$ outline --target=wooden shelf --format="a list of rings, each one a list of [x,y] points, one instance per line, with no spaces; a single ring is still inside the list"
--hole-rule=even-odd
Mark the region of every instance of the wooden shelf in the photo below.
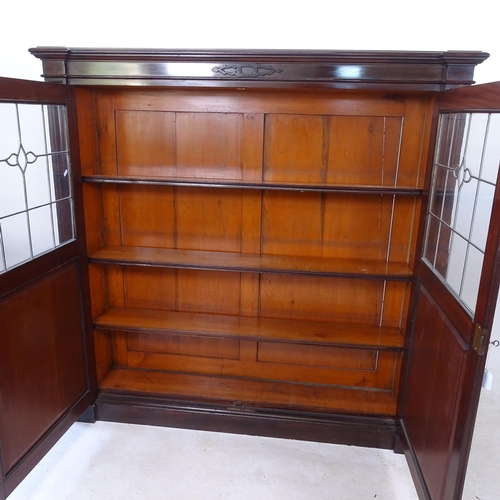
[[[122,330],[134,332],[187,334],[194,336],[205,336],[221,338],[234,338],[298,343],[303,344],[329,345],[386,350],[402,350],[404,340],[400,328],[382,327],[344,323],[316,322],[204,314],[141,309],[109,308],[93,322],[97,329],[114,330]]]
[[[115,264],[124,265],[136,265],[185,269],[262,273],[311,275],[321,276],[358,277],[377,279],[386,279],[404,281],[410,281],[412,276],[412,270],[407,263],[391,263],[367,260],[353,259],[340,259],[294,256],[245,254],[228,252],[201,251],[142,247],[118,246],[107,246],[91,254],[89,258],[91,263]]]
[[[314,409],[324,411],[337,410],[343,412],[350,412],[370,414],[394,414],[396,410],[395,396],[391,391],[352,389],[323,385],[314,385],[274,381],[255,381],[242,378],[204,375],[184,374],[173,372],[113,368],[100,384],[100,392],[106,394],[133,393],[147,395],[154,395],[191,400],[222,402],[232,405],[236,402],[245,405],[253,405],[310,410]]]
[[[83,177],[83,181],[89,183],[114,184],[157,185],[188,187],[245,189],[262,190],[272,190],[310,192],[332,192],[362,194],[378,194],[421,195],[423,190],[415,187],[407,186],[400,187],[396,186],[354,185],[339,185],[315,183],[294,182],[254,181],[237,180],[218,178],[186,178],[158,177],[93,175]]]

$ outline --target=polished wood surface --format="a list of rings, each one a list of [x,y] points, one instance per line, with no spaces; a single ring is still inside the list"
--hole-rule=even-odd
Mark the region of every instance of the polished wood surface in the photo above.
[[[401,435],[409,463],[419,494],[425,499],[460,500],[462,493],[486,359],[486,355],[480,355],[472,348],[476,324],[486,331],[485,343],[489,341],[500,279],[499,242],[500,195],[497,184],[480,282],[476,309],[473,316],[462,307],[436,274],[420,259],[414,264],[417,280],[413,302],[417,305],[415,312],[411,314],[414,331],[407,332],[401,392],[399,403]],[[450,110],[457,112],[497,112],[500,108],[500,84],[494,83],[466,89],[456,89],[438,96],[434,113],[433,136],[436,129],[438,113]],[[422,220],[420,230],[419,241],[423,241],[424,225]],[[428,160],[430,167],[435,158],[431,149]],[[445,251],[442,260],[438,265],[447,266]],[[429,171],[426,186],[431,184]]]
[[[207,51],[38,48],[31,51],[43,60],[45,78],[76,85],[90,284],[99,395],[96,403],[98,418],[389,447],[394,447],[396,420],[420,496],[430,499],[459,499],[477,401],[481,363],[470,355],[471,318],[456,306],[443,286],[419,259],[423,228],[420,212],[426,206],[430,172],[427,154],[433,146],[431,122],[436,91],[472,84],[473,68],[488,56],[479,52]],[[487,252],[484,286],[488,291],[478,302],[480,321],[491,319],[498,258]],[[483,89],[472,97],[459,88],[455,94],[484,109],[494,109],[487,95],[497,96],[499,89]],[[439,101],[450,109],[461,107],[453,96]]]
[[[277,319],[176,312],[168,312],[157,310],[122,308],[124,309],[110,308],[94,321],[95,327],[106,330],[123,330],[148,333],[157,333],[164,332],[193,335],[203,337],[232,338],[236,337],[241,339],[286,341],[303,344],[314,344],[356,347],[375,347],[379,349],[399,349],[403,344],[403,337],[400,329],[348,323],[341,323],[281,320]]]
[[[83,151],[89,259],[98,372],[101,389],[129,370],[137,376],[119,377],[131,393],[148,394],[151,390],[139,383],[142,374],[153,372],[165,382],[156,389],[165,397],[181,394],[169,386],[173,371],[186,377],[229,377],[254,384],[291,384],[289,391],[301,391],[301,383],[314,386],[320,400],[308,402],[305,394],[296,402],[275,404],[319,408],[337,386],[353,403],[344,410],[371,414],[379,408],[368,403],[373,393],[397,395],[404,333],[413,268],[416,228],[418,224],[431,100],[427,95],[392,96],[374,92],[306,92],[182,90],[160,91],[96,89],[92,92],[80,90],[83,107],[79,126],[100,131],[92,140],[89,151]],[[220,399],[215,381],[199,391],[190,388],[186,397]],[[252,386],[242,382],[240,400],[252,401]],[[394,405],[384,403],[379,412],[394,415]],[[264,404],[273,404],[270,392]]]
[[[229,404],[242,400],[242,395],[245,396],[245,404],[282,408],[332,410],[357,413],[361,405],[367,413],[389,415],[395,413],[395,396],[389,391],[359,391],[352,389],[329,387],[320,388],[303,384],[284,384],[274,381],[266,382],[227,377],[217,377],[150,371],[114,369],[101,383],[101,391],[105,394],[121,394],[132,391],[140,392],[146,395],[165,395],[183,398],[191,398],[218,401],[225,401]]]
[[[213,251],[169,249],[146,247],[121,246],[105,246],[89,256],[90,262],[97,263],[111,263],[127,265],[140,265],[184,269],[212,270],[226,271],[305,275],[322,276],[347,276],[358,277],[363,276],[375,279],[386,278],[404,280],[409,280],[413,272],[408,264],[379,262],[375,260],[322,258],[309,256],[305,257],[297,255],[258,255],[237,253],[226,251],[219,252]]]
[[[43,60],[44,76],[47,81],[65,82],[78,85],[90,85],[205,86],[230,87],[247,86],[284,88],[288,87],[362,89],[374,88],[436,91],[472,83],[474,67],[486,59],[488,54],[477,51],[417,52],[403,51],[249,50],[193,50],[38,47],[30,49],[30,53]]]
[[[79,168],[79,145],[74,94],[69,87],[0,78],[0,101],[43,104],[60,104],[67,107],[69,128],[68,133],[73,175],[73,198],[78,239],[0,274],[0,485],[0,498],[9,495],[30,471],[66,431],[94,401],[97,388],[95,383],[92,326],[90,319],[86,258],[85,236]],[[55,121],[49,119],[49,135]]]
[[[0,312],[2,319],[2,334],[0,350],[2,409],[0,432],[4,468],[8,474],[18,462],[68,408],[87,391],[84,347],[81,336],[68,336],[67,331],[82,331],[82,321],[78,290],[79,284],[77,270],[74,265],[60,270],[50,277],[43,277],[18,292],[4,298],[0,301]]]

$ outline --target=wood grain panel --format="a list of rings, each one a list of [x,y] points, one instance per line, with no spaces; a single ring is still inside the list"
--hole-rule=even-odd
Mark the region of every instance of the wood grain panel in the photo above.
[[[222,338],[236,338],[244,340],[273,340],[304,345],[331,345],[353,347],[375,348],[379,350],[391,349],[401,350],[403,346],[403,339],[400,328],[332,322],[285,320],[265,318],[193,313],[179,312],[152,309],[110,308],[94,320],[95,327],[106,330],[120,330],[148,334],[155,333],[159,335],[166,333],[186,334],[192,336]]]
[[[264,130],[264,114],[250,113],[244,114],[242,145],[242,167],[243,165],[242,179],[249,181],[261,181],[263,178],[263,147],[262,149]]]
[[[263,273],[296,274],[330,276],[342,276],[361,277],[369,279],[386,279],[406,281],[411,281],[412,269],[406,263],[389,262],[360,259],[342,259],[286,255],[260,255],[229,252],[165,249],[147,247],[109,246],[99,250],[89,257],[91,262],[111,264],[137,265],[186,269],[200,269]]]
[[[157,310],[175,310],[177,306],[177,271],[169,269],[158,269],[143,267],[123,266],[125,294],[125,303],[127,308],[143,308]]]
[[[237,179],[242,179],[242,142],[243,118],[242,114],[220,113],[177,113],[176,118],[177,175],[183,177],[209,177]]]
[[[331,183],[369,185],[394,185],[398,164],[402,119],[397,117],[369,116],[362,117],[342,116],[333,116],[331,120],[329,142],[330,146],[329,151],[328,174],[327,181]]]
[[[101,205],[102,215],[100,231],[102,240],[104,245],[122,245],[121,224],[121,211],[119,190],[117,190],[115,186],[101,186]]]
[[[97,383],[99,384],[111,369],[113,365],[113,360],[112,335],[105,331],[101,330],[94,330],[94,339],[96,366],[96,373]]]
[[[106,175],[114,175],[118,174],[116,143],[116,130],[115,111],[117,107],[117,97],[114,92],[100,91],[96,95],[95,114],[96,112],[96,130],[98,154],[98,163],[99,173]]]
[[[78,126],[78,131],[80,147],[80,153],[81,171],[82,175],[90,175],[99,173],[98,162],[99,162],[96,132],[96,121],[95,90],[82,87],[76,87],[75,90],[76,99],[78,103],[78,110],[77,114]]]
[[[246,404],[255,404],[273,407],[283,407],[303,409],[339,410],[343,412],[370,413],[390,415],[395,413],[395,400],[392,393],[384,391],[367,391],[330,387],[320,387],[301,384],[256,381],[227,377],[219,377],[135,370],[124,370],[114,369],[102,383],[101,388],[102,393],[119,393],[131,391],[137,391],[147,394],[165,395],[186,398],[201,398],[205,400],[221,400],[233,403],[241,400],[244,394]]]
[[[176,175],[176,132],[175,113],[162,111],[128,110],[115,110],[116,130],[116,154],[118,171],[119,175],[160,176]]]
[[[333,321],[351,323],[370,324],[374,325],[378,324],[381,304],[378,298],[379,283],[375,281],[369,281],[353,279],[336,279],[316,277],[286,276],[266,274],[261,276],[260,313],[262,317],[323,321]]]
[[[176,189],[175,197],[176,241],[177,248],[185,249],[223,251],[230,252],[241,252],[242,228],[242,219],[243,203],[241,190],[211,189],[202,189],[186,188],[184,189]]]
[[[287,344],[276,342],[268,342],[262,341],[258,343],[258,352],[257,361],[271,363],[284,363],[296,365],[307,365],[321,367],[327,367],[346,370],[360,370],[373,371],[376,367],[376,351],[371,350],[343,348],[337,347]]]
[[[377,196],[365,196],[361,197],[353,195],[333,194],[327,194],[325,202],[324,229],[323,238],[323,257],[359,259],[368,259],[381,262],[387,261],[392,219],[392,197],[383,195]]]
[[[102,202],[101,185],[83,184],[83,190],[85,227],[86,235],[87,253],[90,254],[96,251],[103,246],[103,225]]]
[[[192,336],[169,334],[156,335],[154,334],[147,334],[127,333],[127,344],[129,351],[147,352],[191,356],[197,356],[222,359],[239,359],[239,344],[238,340],[211,338],[203,338]]]
[[[240,274],[236,273],[182,270],[178,270],[178,310],[188,312],[197,312],[217,314],[225,314],[238,315],[240,311]]]
[[[379,288],[380,300],[383,301],[381,314],[382,318],[382,325],[386,327],[395,327],[403,329],[403,335],[407,317],[410,297],[411,284],[391,281],[387,281]]]
[[[203,356],[172,354],[138,351],[127,351],[122,363],[116,363],[116,366],[127,367],[131,369],[150,370],[191,374],[204,374],[219,377],[238,377],[256,381],[277,381],[289,383],[306,384],[317,387],[324,385],[356,389],[365,392],[375,390],[390,392],[395,390],[397,373],[398,353],[384,353],[379,358],[376,370],[361,370],[298,364],[271,362],[255,362],[255,352],[245,360],[241,355],[239,360],[227,359],[217,357],[217,352],[213,353],[208,352]],[[240,400],[246,401],[247,394],[241,393]]]
[[[167,186],[120,186],[121,241],[123,245],[173,248],[176,242],[175,225],[175,213],[174,188]]]
[[[447,473],[449,461],[453,452],[452,446],[460,400],[460,389],[463,385],[467,348],[456,330],[427,291],[422,287],[419,294],[412,348],[409,361],[412,374],[408,381],[407,398],[403,415],[406,429],[415,451],[420,466],[426,478],[426,484],[433,498],[443,498],[442,494]],[[426,360],[422,363],[411,362],[413,359]]]
[[[425,169],[427,159],[426,154],[429,144],[430,124],[432,117],[432,113],[434,96],[424,95],[412,99],[408,99],[405,103],[405,121],[402,138],[400,163],[398,175],[398,184],[401,185],[422,187],[424,185]]]
[[[265,121],[264,166],[264,179],[269,181],[319,182],[324,182],[326,178],[326,164],[329,145],[325,142],[328,136],[324,131],[329,123],[327,119],[320,116],[306,115],[267,115]]]
[[[248,88],[243,91],[235,89],[172,89],[166,90],[150,88],[146,91],[137,87],[117,90],[100,89],[105,101],[113,100],[115,108],[126,110],[146,110],[203,113],[237,113],[260,114],[266,113],[281,114],[313,115],[378,116],[391,116],[399,117],[404,115],[406,100],[427,101],[427,96],[388,95],[387,92],[379,92],[339,90],[297,91],[282,89],[253,90]]]
[[[262,220],[262,254],[322,257],[322,239],[324,227],[324,195],[317,193],[297,193],[293,194],[278,191],[274,192],[264,192],[263,197]]]
[[[23,456],[50,428],[87,390],[86,359],[82,328],[82,318],[77,267],[72,263],[61,268],[51,274],[36,280],[19,291],[6,296],[0,302],[0,316],[2,320],[2,334],[0,338],[0,391],[1,395],[0,434],[4,472],[7,474]]]
[[[336,194],[302,193],[292,193],[271,191],[263,193],[262,242],[262,253],[269,254],[321,256],[331,258],[400,262],[407,263],[414,253],[409,249],[414,245],[417,204],[414,197],[409,196]]]

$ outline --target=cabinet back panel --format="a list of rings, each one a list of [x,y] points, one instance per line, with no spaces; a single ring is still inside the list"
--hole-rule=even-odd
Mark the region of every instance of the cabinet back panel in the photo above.
[[[264,149],[264,179],[272,181],[285,181],[340,184],[382,185],[397,186],[397,178],[403,121],[401,117],[369,116],[327,116],[266,114]]]
[[[296,365],[307,365],[321,367],[334,367],[338,369],[366,371],[372,371],[376,369],[377,353],[369,350],[319,346],[284,344],[276,342],[265,342],[258,342],[257,361],[261,362],[278,363],[286,363]]]
[[[240,273],[162,269],[130,266],[132,267],[123,267],[122,280],[126,307],[191,312],[199,312],[217,314],[227,314],[238,315],[240,311]],[[121,278],[117,278],[118,283]]]
[[[361,197],[351,194],[292,193],[270,191],[263,194],[262,235],[262,253],[267,254],[301,255],[397,262],[410,263],[411,248],[415,234],[414,228],[416,199],[410,196],[368,195]]]
[[[329,321],[403,327],[407,308],[409,284],[402,282],[386,282],[378,280],[331,278],[274,274],[262,274],[257,282],[250,278],[255,275],[243,273],[204,271],[126,266],[106,266],[107,283],[100,291],[108,293],[106,302],[112,307],[122,307],[219,314],[258,316],[272,318],[319,321]]]
[[[94,173],[144,176],[241,179],[347,184],[391,186],[423,186],[422,150],[426,142],[428,96],[390,96],[378,93],[357,93],[319,92],[312,96],[297,92],[210,90],[189,94],[189,91],[145,92],[130,90],[116,94],[109,90],[100,90],[96,102],[96,116],[99,131],[98,145],[100,161]],[[86,164],[86,172],[92,167]]]
[[[382,92],[207,89],[181,90],[100,88],[83,94],[80,125],[98,128],[82,157],[84,174],[145,178],[205,180],[215,179],[260,182],[318,184],[332,186],[423,187],[423,157],[429,125],[427,113],[428,97],[419,94],[389,95]],[[224,252],[259,255],[312,257],[413,265],[420,199],[418,195],[286,191],[133,184],[86,184],[85,188],[89,254],[105,246],[143,247],[219,252],[224,263]],[[282,341],[211,336],[164,331],[155,332],[96,331],[98,370],[102,388],[124,367],[131,381],[124,389],[177,394],[168,381],[182,372],[186,378],[208,376],[210,387],[184,386],[179,394],[204,398],[219,395],[223,384],[235,384],[238,399],[252,401],[254,388],[264,404],[390,413],[396,411],[391,393],[396,393],[401,356],[399,352],[337,346],[299,345]],[[313,321],[345,322],[353,325],[352,336],[356,338],[356,324],[404,328],[411,284],[400,281],[245,272],[162,268],[158,267],[123,265],[91,265],[92,305],[94,318],[107,307],[118,307]],[[387,394],[391,402],[377,406],[375,394]],[[337,388],[345,388],[350,395],[334,401]],[[265,385],[270,392],[261,397]]]
[[[160,111],[126,110],[117,110],[115,117],[116,137],[116,156],[119,175],[165,176],[242,179],[243,114],[230,113],[180,113]]]
[[[261,276],[260,283],[260,315],[264,317],[321,321],[334,321],[378,325],[382,321],[383,326],[400,326],[403,309],[406,304],[405,293],[406,283],[395,283],[390,287],[384,286],[384,282],[370,280],[277,275],[266,274]],[[386,300],[392,302],[393,307],[385,309]]]
[[[135,111],[116,110],[115,116],[117,163],[117,171],[119,175],[141,175],[159,176],[176,175],[176,132],[175,113],[134,110]]]
[[[228,339],[204,338],[186,335],[164,334],[160,335],[127,333],[127,347],[129,351],[145,352],[169,354],[189,356],[197,356],[220,359],[239,359],[239,341]]]
[[[335,347],[319,348],[315,346],[298,346],[277,342],[263,342],[253,343],[252,355],[248,356],[249,347],[242,341],[167,334],[151,334],[116,332],[109,332],[114,348],[114,366],[119,367],[146,370],[245,377],[259,380],[270,380],[317,384],[344,387],[352,387],[390,391],[395,387],[401,357],[399,353]]]
[[[176,188],[168,186],[121,186],[118,190],[103,185],[103,229],[95,232],[104,235],[105,244],[166,248],[323,257],[413,263],[415,230],[418,219],[416,212],[420,204],[415,196],[371,195],[358,196],[353,194],[327,193],[292,193],[280,191],[251,192],[239,189],[235,190],[208,188]],[[95,236],[90,239],[93,249],[97,242]]]

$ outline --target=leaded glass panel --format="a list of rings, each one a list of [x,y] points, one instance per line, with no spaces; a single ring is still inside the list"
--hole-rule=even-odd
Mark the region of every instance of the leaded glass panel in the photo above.
[[[74,239],[75,235],[68,140],[66,107],[62,105],[50,105],[7,103],[0,103],[0,272],[4,272],[11,268],[49,251]]]
[[[480,279],[500,160],[500,113],[447,113],[441,115],[439,120],[436,151],[434,162],[423,254],[423,260],[456,296],[470,314],[474,315],[479,287]]]

